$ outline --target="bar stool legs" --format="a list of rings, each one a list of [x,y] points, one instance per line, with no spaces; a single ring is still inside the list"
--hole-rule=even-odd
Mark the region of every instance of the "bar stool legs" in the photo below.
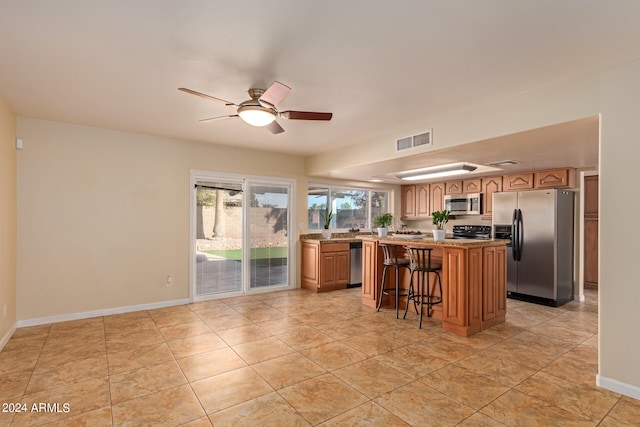
[[[413,299],[414,308],[419,316],[419,328],[422,328],[423,312],[423,306],[427,305],[427,317],[431,316],[432,306],[438,304],[442,303],[442,286],[441,277],[439,273],[442,268],[440,264],[433,263],[431,259],[431,254],[432,248],[419,248],[405,247],[409,256],[410,263],[409,268],[411,272],[409,288],[407,298],[407,304],[405,308],[404,319],[408,310],[409,302]],[[431,290],[430,273],[436,274],[439,286],[440,296],[432,295]],[[418,286],[419,292],[415,293],[414,274],[418,271]],[[419,301],[420,309],[416,309]],[[426,295],[424,291],[426,281]]]
[[[442,302],[441,296],[432,295],[431,288],[430,273],[433,272],[437,277],[439,287],[440,295],[442,295],[442,288],[441,277],[438,271],[418,270],[412,270],[411,275],[406,307],[403,319],[405,319],[408,311],[409,301],[413,301],[414,308],[419,316],[419,328],[422,328],[423,312],[423,306],[427,305],[427,317],[431,317],[432,306]],[[420,273],[418,279],[418,287],[419,291],[416,295],[413,279],[414,273]],[[426,286],[426,295],[424,289]],[[419,310],[418,307],[418,299],[419,301]]]
[[[408,293],[402,293],[399,287],[400,281],[400,268],[404,267],[409,269],[409,260],[405,258],[399,258],[396,253],[396,245],[382,244],[378,245],[382,247],[384,255],[384,266],[377,307],[377,311],[380,311],[382,303],[383,296],[386,295],[395,297],[396,320],[399,318],[399,297],[404,296],[408,296]],[[386,278],[388,268],[395,268],[395,288],[385,288]]]

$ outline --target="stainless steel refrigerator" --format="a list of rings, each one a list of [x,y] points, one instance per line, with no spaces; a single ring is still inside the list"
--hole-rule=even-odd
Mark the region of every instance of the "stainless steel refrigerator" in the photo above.
[[[507,296],[513,298],[554,306],[562,305],[572,299],[573,278],[574,216],[574,193],[568,190],[552,189],[497,193],[493,193],[493,210],[492,229],[494,238],[509,238],[507,261]]]

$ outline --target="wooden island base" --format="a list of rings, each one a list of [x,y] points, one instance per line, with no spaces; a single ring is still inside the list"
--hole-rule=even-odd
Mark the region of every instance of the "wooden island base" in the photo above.
[[[368,306],[377,307],[383,268],[383,255],[378,243],[383,243],[417,247],[433,247],[435,259],[441,257],[442,267],[441,275],[443,292],[442,303],[433,307],[433,316],[442,320],[443,329],[461,336],[469,336],[505,321],[506,309],[506,240],[485,240],[447,239],[442,243],[426,239],[415,240],[391,237],[382,238],[363,236],[363,252],[362,303]],[[410,274],[402,268],[400,279],[400,288],[408,288]],[[387,287],[395,286],[395,274],[387,274]],[[382,300],[384,306],[391,307],[395,302]],[[431,288],[437,291],[437,287]]]

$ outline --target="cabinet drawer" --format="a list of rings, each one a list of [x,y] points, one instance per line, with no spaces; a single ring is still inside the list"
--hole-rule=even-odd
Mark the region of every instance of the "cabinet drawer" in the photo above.
[[[350,247],[349,243],[326,243],[321,245],[321,252],[323,253],[332,252],[349,251]]]

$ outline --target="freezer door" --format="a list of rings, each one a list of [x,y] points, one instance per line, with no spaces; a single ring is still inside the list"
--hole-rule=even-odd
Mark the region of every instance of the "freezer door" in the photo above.
[[[555,235],[556,213],[555,190],[538,190],[519,192],[518,206],[522,213],[522,222],[520,223],[522,240],[520,249],[521,257],[518,266],[518,282],[517,293],[555,300],[557,293],[555,277]]]
[[[495,233],[495,226],[498,225],[512,227],[513,221],[514,213],[518,205],[518,192],[504,192],[502,193],[493,193],[492,229]],[[507,263],[507,292],[518,292],[518,263],[513,256],[515,248],[508,244]],[[511,228],[512,233],[511,238],[512,244],[515,243],[514,228]]]

